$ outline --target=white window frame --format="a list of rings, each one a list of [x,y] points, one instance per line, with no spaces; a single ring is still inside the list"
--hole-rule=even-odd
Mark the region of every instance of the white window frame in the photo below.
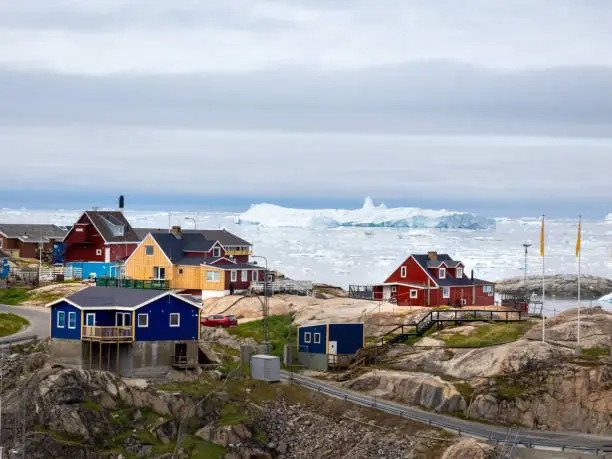
[[[456,278],[458,279],[462,279],[463,277],[463,268],[459,267],[457,267],[456,270]]]
[[[220,272],[218,271],[207,270],[206,273],[206,281],[209,282],[220,282]],[[210,278],[209,276],[210,273]]]
[[[257,281],[258,279],[258,272],[257,270],[253,270],[252,272],[252,276],[251,280],[253,281]]]
[[[76,329],[77,318],[76,317],[76,312],[68,312],[68,321],[67,328],[70,329]],[[71,326],[71,318],[74,318],[74,326]]]
[[[446,277],[446,268],[441,267],[440,269],[439,267],[439,279],[445,279]]]
[[[4,240],[1,236],[0,238],[0,250],[3,246],[3,240]]]
[[[76,227],[75,230],[77,232],[82,232],[85,230],[81,227]]]
[[[241,273],[241,282],[248,282],[248,270],[242,270]]]
[[[321,333],[317,332],[315,333],[314,334],[313,343],[316,344],[320,344],[321,342]]]
[[[95,318],[96,314],[94,313],[86,313],[85,318],[85,325],[88,326],[95,326]],[[89,318],[92,317],[93,317],[93,324],[90,325],[89,322]]]
[[[57,328],[65,328],[66,324],[66,316],[65,311],[57,311]],[[61,326],[60,323],[60,316],[63,320],[63,324]]]
[[[443,287],[442,290],[442,294],[443,298],[447,299],[450,298],[450,287]]]
[[[305,332],[304,335],[304,343],[311,343],[311,340],[312,336],[311,332]]]
[[[154,254],[154,246],[152,245],[145,245],[145,255],[148,256],[153,256]],[[150,250],[151,253],[149,253],[149,248]]]
[[[413,299],[418,298],[418,290],[416,289],[411,289],[410,292],[410,298]]]
[[[169,326],[172,327],[180,327],[180,313],[170,313],[169,316]],[[173,325],[172,322],[172,317],[175,316],[178,318],[177,323]]]
[[[102,249],[96,249],[96,256],[101,256],[102,254]]]
[[[237,271],[235,270],[231,270],[231,282],[236,282],[237,280]]]
[[[402,266],[401,268],[401,272],[400,274],[402,278],[406,278],[407,276],[407,268],[406,266]]]
[[[213,257],[220,257],[221,255],[221,251],[220,247],[216,246],[214,247],[213,248]]]
[[[148,328],[149,318],[149,314],[147,313],[139,313],[137,316],[137,327],[140,328]],[[146,322],[143,326],[140,321],[142,317],[146,318]]]
[[[153,269],[153,276],[154,280],[166,280],[165,273],[166,275],[166,267],[162,266],[154,266]],[[164,273],[164,275],[162,278],[160,275],[162,269]]]
[[[267,282],[270,283],[274,282],[274,278],[273,274],[267,274]]]
[[[391,292],[394,293],[398,292],[397,291],[397,287],[396,286],[392,286],[391,288]]]

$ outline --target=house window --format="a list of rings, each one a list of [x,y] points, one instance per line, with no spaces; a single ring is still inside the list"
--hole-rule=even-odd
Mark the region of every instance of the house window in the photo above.
[[[87,313],[86,316],[86,326],[95,326],[95,313]]]
[[[68,315],[68,328],[71,329],[75,329],[76,327],[76,312],[69,312]]]
[[[232,270],[231,273],[231,280],[232,282],[236,282],[237,280],[237,272],[236,270]]]
[[[206,280],[212,282],[219,282],[220,280],[220,272],[218,271],[206,271]]]
[[[252,273],[252,281],[257,281],[258,279],[258,272],[257,270],[253,270]]]
[[[183,274],[183,268],[179,268],[178,270],[178,274],[181,275]]]
[[[446,277],[446,268],[440,268],[439,271],[439,278],[441,279],[445,279]]]
[[[418,290],[414,289],[411,289],[410,292],[410,298],[418,298]]]
[[[321,334],[319,333],[314,333],[314,343],[316,344],[320,344],[321,340]]]
[[[391,292],[395,293],[396,291],[397,293],[397,288],[396,286],[392,286],[391,288]]]
[[[3,238],[0,237],[0,250],[3,246]]]
[[[220,248],[218,247],[214,247],[213,250],[213,257],[220,257]]]
[[[60,328],[64,328],[65,326],[65,312],[63,311],[58,311],[57,316],[57,327]]]
[[[458,267],[456,270],[456,278],[458,279],[462,279],[463,277],[463,269]]]
[[[180,313],[170,313],[170,321],[169,323],[170,327],[179,327],[180,325]]]
[[[75,230],[77,232],[83,232],[83,228],[81,227],[76,227]]]
[[[443,287],[443,298],[450,298],[450,287]]]
[[[304,335],[304,342],[307,343],[311,343],[311,333],[309,332],[305,332]]]
[[[484,285],[483,288],[483,293],[487,293],[489,296],[493,296],[493,286],[491,285]]]
[[[102,255],[102,249],[96,249],[96,255],[98,256]]]
[[[154,246],[152,245],[146,245],[145,248],[145,253],[147,256],[151,256],[154,255]]]
[[[140,313],[142,314],[138,314],[137,323],[139,328],[147,328],[148,326],[148,321],[149,315],[145,313]]]
[[[243,282],[247,282],[248,280],[248,272],[247,270],[243,270],[241,273],[241,281]]]
[[[402,278],[406,278],[407,274],[407,270],[406,266],[402,266],[401,269],[401,276]]]
[[[274,276],[272,274],[268,274],[267,276],[267,280],[269,283],[274,281]]]
[[[165,280],[165,267],[153,267],[153,276],[155,280]]]

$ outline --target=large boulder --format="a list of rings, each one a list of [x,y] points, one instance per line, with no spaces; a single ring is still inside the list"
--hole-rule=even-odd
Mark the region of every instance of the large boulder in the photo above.
[[[381,370],[367,373],[353,380],[345,382],[344,386],[354,390],[365,392],[371,395],[399,401],[411,405],[417,405],[438,412],[448,413],[463,412],[467,406],[465,401],[454,385],[430,374],[415,372],[405,372]]]
[[[496,457],[496,452],[493,446],[483,442],[481,442],[471,438],[466,438],[458,441],[447,448],[443,454],[442,459],[492,459]]]

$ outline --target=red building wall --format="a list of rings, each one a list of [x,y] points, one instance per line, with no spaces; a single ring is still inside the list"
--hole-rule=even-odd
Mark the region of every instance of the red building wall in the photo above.
[[[410,257],[400,265],[385,281],[385,283],[398,282],[428,285],[427,284],[429,277],[412,257]],[[406,265],[406,277],[401,277],[401,267]]]
[[[106,247],[110,247],[111,251],[110,256],[110,261],[115,262],[118,260],[124,260],[128,258],[131,254],[137,248],[138,244],[133,243],[129,244],[110,244]]]
[[[495,291],[493,287],[493,295],[489,297],[488,293],[483,293],[483,285],[476,285],[475,290],[476,296],[473,304],[479,306],[485,306],[494,305],[494,293]]]

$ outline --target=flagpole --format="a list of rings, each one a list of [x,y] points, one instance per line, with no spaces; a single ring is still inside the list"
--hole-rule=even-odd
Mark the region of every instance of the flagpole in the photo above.
[[[577,253],[578,257],[578,279],[577,294],[578,298],[577,329],[577,353],[580,353],[580,325],[581,299],[581,215],[579,218],[578,241]]]
[[[545,316],[544,312],[545,292],[545,255],[544,244],[545,240],[544,229],[544,221],[545,217],[543,214],[542,218],[541,241],[542,269],[542,307],[541,311],[542,315],[542,342],[545,342]]]

